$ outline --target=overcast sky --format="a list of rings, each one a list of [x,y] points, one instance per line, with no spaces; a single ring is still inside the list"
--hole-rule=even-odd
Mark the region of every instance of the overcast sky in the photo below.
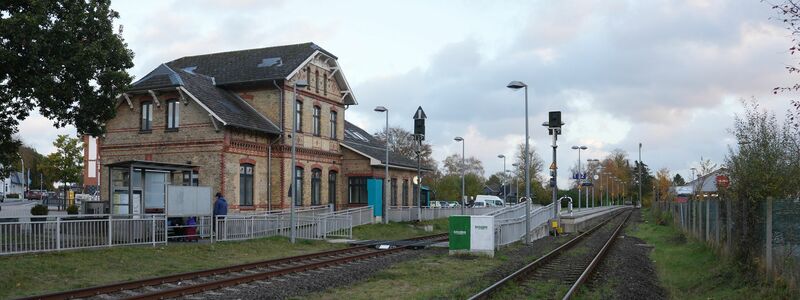
[[[787,51],[791,39],[779,22],[770,19],[774,14],[769,5],[757,0],[727,1],[703,0],[669,1],[285,1],[230,0],[222,1],[115,1],[111,6],[121,14],[120,24],[124,26],[123,37],[135,53],[133,73],[138,79],[161,63],[183,56],[313,41],[337,56],[359,104],[347,110],[346,118],[373,133],[382,129],[384,116],[372,111],[378,104],[390,109],[390,125],[412,129],[412,115],[420,104],[428,115],[427,129],[437,161],[462,149],[452,137],[464,136],[467,156],[475,156],[482,160],[488,175],[503,169],[498,154],[513,155],[514,145],[524,141],[524,93],[505,88],[511,79],[528,83],[531,143],[549,165],[551,140],[542,126],[549,110],[560,110],[566,126],[559,140],[560,184],[565,182],[566,169],[578,160],[572,145],[588,145],[581,159],[602,158],[615,148],[624,149],[636,160],[638,142],[643,142],[643,160],[654,169],[665,167],[686,177],[702,156],[721,163],[733,138],[726,130],[732,125],[734,113],[741,111],[740,99],[753,98],[782,117],[789,106],[788,95],[772,95],[771,88],[792,82],[783,67],[797,62]],[[36,115],[21,123],[21,139],[46,154],[53,151],[51,144],[58,133],[74,133],[74,128],[54,129],[50,121]]]

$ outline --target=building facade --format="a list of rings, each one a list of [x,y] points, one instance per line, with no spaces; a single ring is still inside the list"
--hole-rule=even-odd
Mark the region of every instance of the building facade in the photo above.
[[[361,181],[368,179],[383,179],[383,161],[372,157],[373,153],[355,150],[366,145],[375,148],[383,146],[358,127],[345,121],[346,108],[357,103],[335,56],[313,43],[300,44],[184,57],[162,64],[134,84],[131,89],[119,98],[116,117],[107,123],[107,133],[96,140],[99,184],[102,200],[114,201],[117,187],[122,189],[129,172],[111,172],[104,167],[126,161],[145,161],[193,166],[193,172],[184,171],[177,177],[145,172],[140,183],[130,181],[132,186],[144,190],[147,185],[161,188],[165,184],[202,185],[224,194],[233,211],[262,210],[286,208],[290,205],[289,191],[293,183],[299,188],[295,205],[305,206],[334,204],[336,208],[367,205],[362,199]],[[402,183],[414,176],[408,159],[391,155],[389,164],[400,187],[393,194],[402,196]],[[296,137],[296,163],[291,165],[291,133],[295,118],[298,133]],[[84,166],[91,167],[91,138],[85,141],[87,160]],[[294,83],[305,79],[309,85],[294,92]],[[351,134],[355,130],[371,139],[360,140]],[[164,196],[156,192],[143,193],[145,198]],[[144,209],[148,212],[158,212],[158,205]],[[292,169],[297,169],[297,178],[292,178]]]

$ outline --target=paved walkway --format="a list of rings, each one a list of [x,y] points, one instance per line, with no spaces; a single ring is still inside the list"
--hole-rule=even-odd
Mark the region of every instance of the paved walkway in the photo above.
[[[30,211],[31,207],[37,204],[41,203],[41,201],[33,200],[11,200],[7,199],[2,203],[0,203],[0,207],[3,207],[0,211],[0,217],[27,217],[31,216]],[[60,211],[56,210],[58,206],[50,205],[48,215],[67,215],[66,211]]]

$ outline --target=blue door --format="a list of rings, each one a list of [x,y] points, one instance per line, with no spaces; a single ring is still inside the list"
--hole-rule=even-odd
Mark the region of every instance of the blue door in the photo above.
[[[367,179],[368,205],[373,205],[374,216],[382,216],[383,195],[382,191],[383,187],[383,181],[380,179]]]

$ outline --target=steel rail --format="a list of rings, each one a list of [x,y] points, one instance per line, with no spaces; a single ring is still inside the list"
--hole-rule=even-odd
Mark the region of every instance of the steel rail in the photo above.
[[[368,244],[340,249],[274,259],[236,265],[170,275],[138,280],[129,281],[79,289],[21,298],[23,300],[31,300],[35,299],[48,300],[82,298],[90,297],[102,294],[114,293],[124,290],[138,289],[147,286],[158,285],[192,279],[200,277],[204,277],[227,273],[238,272],[250,269],[267,267],[286,263],[299,260],[308,260],[316,258],[325,257],[357,252],[366,250],[375,244]],[[447,236],[447,234],[432,235],[406,239],[405,241],[417,241],[433,239],[440,239]]]
[[[629,212],[625,218],[617,227],[610,237],[606,242],[598,253],[576,281],[570,288],[562,299],[565,300],[571,299],[577,291],[581,284],[584,284],[596,267],[604,258],[608,250],[616,239],[619,233],[626,223],[630,216],[632,212]]]
[[[527,274],[535,270],[544,264],[555,258],[563,252],[570,249],[587,236],[600,228],[624,212],[624,210],[615,214],[611,217],[603,221],[577,236],[532,262],[524,266],[513,273],[496,282],[478,293],[468,298],[469,300],[488,299],[491,295],[510,282],[514,281],[521,280],[523,275]]]
[[[254,281],[267,279],[288,274],[297,273],[336,265],[345,264],[354,261],[362,260],[374,257],[382,256],[410,249],[414,245],[407,245],[405,246],[350,256],[323,261],[259,273],[240,276],[203,283],[185,286],[123,298],[128,300],[139,299],[161,299],[177,297],[204,292],[237,285]]]

